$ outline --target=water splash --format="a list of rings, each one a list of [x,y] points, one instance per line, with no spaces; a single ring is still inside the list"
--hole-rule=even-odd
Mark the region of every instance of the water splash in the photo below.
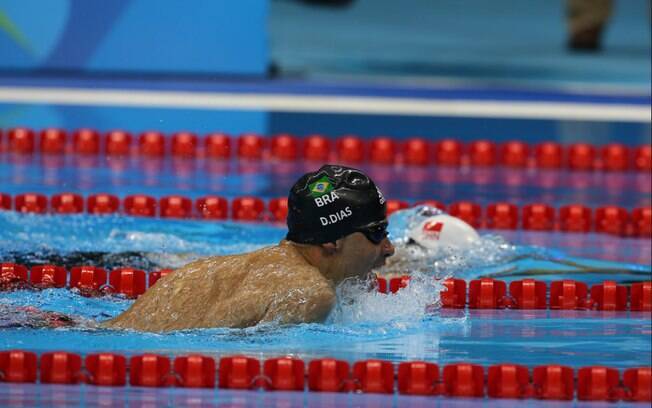
[[[97,217],[83,215],[67,216],[51,216],[29,215],[0,211],[0,259],[13,251],[29,251],[39,254],[86,250],[116,253],[123,251],[143,251],[145,257],[153,257],[155,263],[178,266],[200,256],[245,252],[276,243],[284,236],[285,229],[277,226],[260,224],[215,223],[186,220],[154,220],[119,216]],[[394,213],[390,218],[389,229],[391,238],[398,247],[397,256],[386,266],[375,272],[382,274],[409,274],[413,277],[409,286],[394,294],[382,294],[375,291],[373,281],[347,281],[338,288],[338,301],[327,323],[339,327],[364,327],[367,323],[381,332],[386,325],[408,328],[420,321],[431,319],[439,306],[439,294],[443,288],[440,281],[453,276],[468,279],[512,266],[520,260],[553,260],[561,256],[553,250],[526,246],[516,246],[497,235],[484,235],[467,250],[448,248],[435,251],[408,244],[407,230],[438,210],[426,207],[418,207]],[[95,320],[103,320],[109,316],[115,316],[130,305],[132,301],[116,298],[94,299],[84,298],[68,291],[53,289],[39,292],[22,291],[0,294],[0,303],[22,306],[29,305]],[[649,273],[647,265],[642,272]]]
[[[389,259],[388,264],[375,272],[381,275],[388,275],[421,274],[440,279],[445,279],[450,277],[471,278],[477,276],[479,271],[504,265],[521,258],[538,259],[551,259],[553,255],[543,248],[524,246],[517,246],[508,242],[502,237],[498,235],[483,235],[477,240],[471,243],[470,248],[462,249],[450,246],[430,249],[417,245],[411,245],[408,235],[408,231],[420,224],[425,218],[442,213],[437,208],[426,206],[420,206],[397,212],[392,215],[390,225],[390,235],[397,249],[395,256]]]
[[[339,285],[337,289],[337,303],[328,320],[331,324],[348,325],[366,322],[386,323],[391,322],[400,326],[409,325],[424,318],[440,307],[439,294],[443,288],[441,282],[425,274],[417,273],[411,275],[410,285],[393,294],[384,294],[375,290],[375,281],[348,280]]]

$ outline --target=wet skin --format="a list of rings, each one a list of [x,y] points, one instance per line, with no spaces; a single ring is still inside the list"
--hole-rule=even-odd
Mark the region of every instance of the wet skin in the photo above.
[[[105,327],[157,332],[184,329],[218,327],[246,327],[265,322],[276,322],[283,324],[310,322],[322,322],[328,315],[336,302],[335,287],[345,279],[353,277],[366,277],[372,269],[384,264],[386,258],[393,254],[395,248],[387,238],[377,245],[370,242],[363,234],[356,232],[333,243],[318,245],[305,245],[284,241],[277,245],[245,254],[213,257],[197,260],[161,279],[135,302],[129,309],[117,317],[101,324]]]

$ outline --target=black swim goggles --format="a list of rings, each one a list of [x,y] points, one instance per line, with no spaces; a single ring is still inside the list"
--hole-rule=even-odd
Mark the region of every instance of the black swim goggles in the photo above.
[[[360,232],[365,235],[366,238],[375,245],[379,245],[388,235],[387,229],[388,225],[387,221],[381,221],[367,226],[355,229],[355,232]]]

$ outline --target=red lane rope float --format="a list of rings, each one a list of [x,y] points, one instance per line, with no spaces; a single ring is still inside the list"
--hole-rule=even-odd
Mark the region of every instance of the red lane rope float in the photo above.
[[[613,281],[608,281],[588,287],[585,283],[572,280],[551,281],[549,293],[547,283],[531,279],[513,281],[508,285],[503,281],[487,278],[471,280],[468,284],[464,280],[451,278],[442,282],[446,289],[440,293],[441,304],[444,308],[492,309],[520,309],[525,310],[541,309],[562,310],[638,311],[647,312],[652,311],[652,282],[640,282],[631,284],[631,290]],[[401,276],[389,278],[377,276],[378,290],[382,293],[395,293],[409,285],[410,276]]]
[[[122,200],[116,196],[104,193],[88,195],[85,201],[82,195],[74,193],[60,193],[50,197],[37,193],[26,193],[13,196],[0,193],[0,209],[29,213],[75,214],[84,212],[97,215],[121,213],[133,216],[216,220],[261,221],[284,222],[287,215],[287,199],[283,197],[265,200],[255,197],[236,197],[230,201],[221,196],[205,196],[195,200],[179,195],[171,195],[157,199],[151,196],[140,194],[126,196]],[[556,209],[544,203],[527,204],[521,207],[507,202],[491,203],[483,209],[479,204],[468,201],[459,201],[448,205],[448,212],[475,227],[496,230],[560,231],[578,233],[599,232],[625,237],[652,238],[652,206],[640,207],[629,211],[619,206],[602,206],[594,210],[581,204],[566,205]],[[391,199],[387,201],[388,214],[411,206],[409,202]],[[435,200],[425,200],[413,205],[428,204],[446,211],[446,205]]]
[[[187,158],[199,158],[204,157],[221,159],[230,158],[233,152],[240,158],[254,160],[273,158],[288,161],[304,159],[319,161],[340,160],[355,164],[366,162],[383,165],[403,164],[421,166],[431,165],[450,166],[468,165],[485,167],[490,166],[504,166],[514,168],[568,169],[582,171],[625,171],[632,170],[646,172],[652,171],[652,150],[649,144],[632,148],[616,142],[597,147],[586,143],[576,143],[565,146],[555,142],[546,142],[530,145],[523,141],[514,140],[498,143],[488,140],[477,140],[466,143],[455,139],[441,139],[432,141],[422,138],[412,138],[401,140],[383,136],[366,140],[354,135],[347,135],[333,139],[320,135],[312,135],[302,138],[289,134],[280,134],[267,137],[249,132],[236,137],[221,133],[211,133],[202,137],[193,132],[183,131],[174,133],[168,138],[161,132],[153,130],[134,135],[124,130],[111,130],[104,133],[91,129],[78,129],[69,133],[59,128],[45,128],[39,132],[23,127],[0,130],[0,150],[18,154],[31,154],[38,152],[51,155],[67,154],[121,156],[136,155],[147,157],[162,157],[168,155]]]
[[[585,283],[572,280],[553,281],[550,285],[550,290],[545,282],[529,279],[514,281],[507,285],[504,281],[486,278],[472,280],[468,283],[461,279],[450,278],[443,281],[444,289],[440,293],[441,305],[445,308],[492,309],[543,309],[564,310],[638,311],[647,312],[652,311],[652,282],[643,282],[633,283],[630,289],[613,281],[608,281],[588,287]],[[168,269],[148,273],[139,269],[126,267],[114,269],[108,273],[102,268],[87,266],[72,267],[69,274],[65,267],[53,265],[36,265],[29,269],[22,265],[11,263],[0,263],[0,290],[8,290],[31,287],[36,289],[53,288],[76,288],[84,296],[94,296],[108,294],[121,294],[129,298],[137,298],[161,278],[174,272]],[[380,293],[388,294],[397,292],[410,284],[410,275],[390,277],[377,276],[377,288]]]
[[[46,352],[39,355],[25,350],[0,350],[0,381],[8,383],[36,383],[38,377],[41,384],[86,384],[98,386],[127,386],[155,387],[212,388],[274,391],[351,392],[414,395],[472,398],[497,398],[558,400],[652,402],[652,367],[636,367],[623,370],[602,366],[589,366],[576,369],[562,365],[542,365],[531,368],[515,364],[498,364],[487,367],[468,363],[456,363],[440,366],[432,362],[410,361],[398,363],[375,359],[350,362],[329,358],[319,358],[307,362],[291,356],[270,358],[262,361],[245,355],[223,356],[217,360],[210,356],[198,354],[172,356],[148,353],[134,355],[129,358],[117,353],[93,353],[85,355],[63,351]]]

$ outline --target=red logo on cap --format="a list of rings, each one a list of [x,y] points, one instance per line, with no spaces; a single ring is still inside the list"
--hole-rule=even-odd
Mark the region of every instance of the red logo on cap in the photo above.
[[[424,234],[435,239],[439,240],[440,236],[440,234],[444,226],[445,225],[441,222],[434,221],[430,221],[426,223],[425,223],[423,227],[423,230]]]

